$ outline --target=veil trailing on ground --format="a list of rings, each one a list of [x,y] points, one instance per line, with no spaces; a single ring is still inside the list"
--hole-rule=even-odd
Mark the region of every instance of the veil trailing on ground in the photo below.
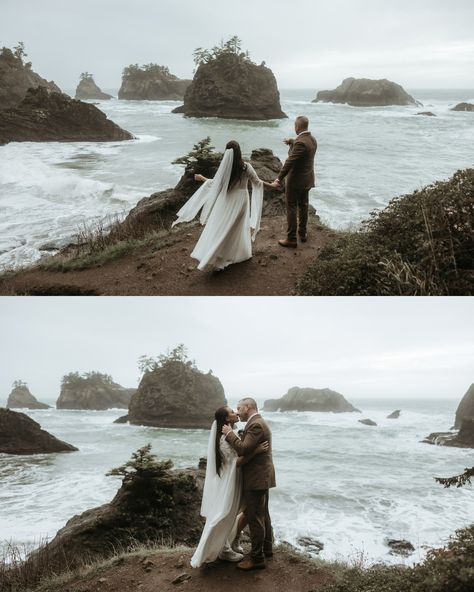
[[[221,193],[227,193],[230,178],[232,169],[234,152],[232,149],[226,149],[222,160],[214,179],[205,181],[203,184],[177,213],[178,219],[173,222],[172,227],[180,223],[192,221],[201,210],[200,220],[201,224],[205,224],[214,205],[217,199]]]

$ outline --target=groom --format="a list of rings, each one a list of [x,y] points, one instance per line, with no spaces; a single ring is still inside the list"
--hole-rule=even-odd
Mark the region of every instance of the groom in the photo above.
[[[265,559],[273,556],[273,538],[271,522],[268,507],[268,499],[269,489],[276,486],[275,479],[275,473],[272,459],[271,436],[271,430],[258,412],[257,405],[253,398],[245,398],[238,402],[237,410],[240,420],[247,423],[240,440],[230,426],[224,425],[222,431],[228,441],[235,450],[239,456],[246,456],[252,453],[261,442],[269,441],[269,448],[268,452],[256,455],[246,464],[242,466],[243,486],[243,499],[245,507],[245,513],[249,526],[252,546],[250,559],[241,562],[236,566],[242,570],[247,571],[265,568]]]
[[[315,186],[314,161],[318,143],[309,130],[309,119],[304,116],[298,116],[295,121],[295,131],[297,135],[295,139],[285,139],[285,143],[290,146],[289,155],[282,168],[277,178],[271,185],[276,188],[282,188],[282,182],[286,177],[286,186],[285,190],[287,214],[287,238],[278,241],[282,247],[297,248],[297,232],[301,242],[305,243],[307,239],[307,229],[309,198],[309,190]]]

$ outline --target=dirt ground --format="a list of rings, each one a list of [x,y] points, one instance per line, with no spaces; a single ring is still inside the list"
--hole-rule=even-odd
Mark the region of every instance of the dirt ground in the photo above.
[[[298,249],[285,249],[278,245],[278,239],[285,236],[285,217],[274,217],[265,219],[253,247],[253,257],[248,261],[231,266],[220,272],[202,272],[197,269],[197,262],[189,257],[200,235],[201,227],[197,226],[184,228],[171,233],[166,246],[158,248],[152,246],[140,247],[131,253],[105,263],[99,267],[64,272],[43,270],[38,267],[23,271],[10,277],[0,278],[0,294],[5,295],[189,295],[197,296],[294,295],[296,291],[296,282],[317,255],[322,246],[329,241],[333,233],[320,227],[311,227],[307,243],[299,245]]]

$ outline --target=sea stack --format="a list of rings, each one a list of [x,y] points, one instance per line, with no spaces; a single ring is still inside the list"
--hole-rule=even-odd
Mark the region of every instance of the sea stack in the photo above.
[[[286,114],[281,110],[280,97],[274,73],[262,62],[259,66],[251,61],[248,54],[242,51],[239,39],[235,38],[210,51],[200,49],[195,52],[197,69],[193,80],[184,97],[184,105],[174,110],[173,113],[181,113],[189,117],[213,117],[229,119],[254,120],[266,120],[287,118]]]
[[[136,389],[126,388],[114,382],[112,378],[108,375],[97,372],[84,373],[86,374],[71,373],[63,377],[61,387],[61,392],[56,404],[58,409],[94,410],[104,410],[114,408],[127,408],[132,396]]]
[[[192,81],[181,79],[171,73],[167,67],[156,64],[148,64],[141,67],[136,64],[127,67],[123,70],[121,87],[118,94],[118,98],[124,100],[171,100],[175,101],[182,100],[187,89]]]
[[[474,384],[472,384],[467,391],[463,397],[456,411],[455,419],[455,423],[454,425],[455,429],[460,429],[462,424],[463,419],[474,418]]]
[[[453,110],[451,111],[464,112],[474,112],[474,104],[469,103],[465,102],[463,102],[458,104],[450,110]]]
[[[132,398],[129,407],[128,419],[130,424],[174,428],[198,428],[209,429],[213,420],[216,409],[227,404],[223,387],[219,379],[210,372],[205,373],[201,371],[183,355],[176,355],[172,352],[170,356],[162,356],[159,362],[145,371],[137,391]]]
[[[67,443],[60,440],[41,428],[40,424],[29,417],[25,414],[7,409],[0,408],[0,453],[16,455],[27,455],[49,453],[77,451],[77,448]]]
[[[399,85],[386,79],[378,80],[347,78],[334,90],[319,91],[316,98],[313,102],[337,103],[360,107],[388,106],[397,105],[403,106],[420,104]]]
[[[47,409],[51,406],[40,402],[32,395],[28,387],[27,383],[18,380],[13,383],[13,387],[8,397],[7,404],[7,408],[14,409],[14,408],[37,409]]]
[[[297,411],[302,412],[306,411],[342,413],[347,412],[361,412],[347,401],[342,394],[327,388],[321,389],[292,387],[283,397],[276,399],[272,399],[265,401],[263,411]]]
[[[113,98],[112,95],[105,93],[99,88],[95,82],[92,74],[86,72],[81,74],[80,81],[76,89],[75,98],[81,100],[109,100]]]

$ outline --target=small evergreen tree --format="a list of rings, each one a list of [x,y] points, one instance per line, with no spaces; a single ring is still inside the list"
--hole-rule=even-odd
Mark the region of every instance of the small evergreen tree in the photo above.
[[[86,71],[86,72],[81,73],[80,78],[81,81],[93,81],[93,74],[90,73]]]
[[[151,477],[162,476],[173,467],[173,461],[167,460],[158,462],[156,455],[151,453],[151,444],[149,443],[144,446],[133,453],[131,458],[125,464],[111,470],[105,475],[110,476],[118,476],[122,477],[122,482],[126,483],[138,478],[147,478]]]
[[[143,355],[139,358],[138,363],[139,368],[142,373],[155,371],[168,365],[178,363],[184,364],[191,368],[196,369],[195,361],[188,358],[187,349],[184,344],[180,344],[172,350],[168,349],[166,354],[162,354],[155,358]]]
[[[445,478],[435,478],[435,480],[446,488],[455,487],[459,488],[471,483],[471,480],[474,476],[474,467],[464,469],[464,473],[456,476]]]

